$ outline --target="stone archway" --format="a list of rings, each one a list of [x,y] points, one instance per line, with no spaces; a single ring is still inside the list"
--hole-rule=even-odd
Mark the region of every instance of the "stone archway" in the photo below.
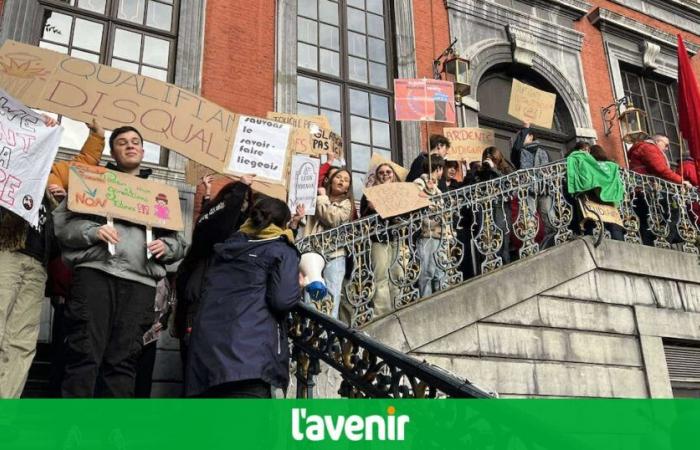
[[[592,138],[596,136],[592,126],[591,117],[585,92],[580,93],[561,71],[547,59],[535,51],[532,51],[530,68],[543,77],[552,85],[564,102],[571,116],[576,132],[576,138]],[[468,98],[465,98],[463,103],[474,112],[473,117],[476,118],[477,93],[480,79],[494,66],[514,63],[512,46],[510,42],[502,39],[489,39],[477,43],[466,49],[465,55],[471,62],[472,67],[471,92]],[[475,122],[467,119],[466,122]]]

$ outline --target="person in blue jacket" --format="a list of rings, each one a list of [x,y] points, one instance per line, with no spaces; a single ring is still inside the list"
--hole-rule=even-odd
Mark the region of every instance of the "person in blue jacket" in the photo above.
[[[289,381],[289,349],[287,341],[287,317],[289,312],[301,299],[299,268],[300,255],[294,244],[293,234],[287,227],[291,217],[287,205],[280,200],[265,197],[255,202],[248,218],[239,231],[224,242],[214,246],[214,259],[207,271],[201,303],[192,330],[185,381],[187,396],[242,398],[270,398],[272,388],[287,388]]]

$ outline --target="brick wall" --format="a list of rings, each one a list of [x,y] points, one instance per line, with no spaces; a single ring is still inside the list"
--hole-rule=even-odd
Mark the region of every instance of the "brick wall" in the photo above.
[[[584,71],[584,77],[588,91],[589,105],[594,126],[598,135],[598,143],[608,150],[609,154],[617,160],[619,164],[624,164],[623,148],[619,128],[614,125],[612,134],[606,138],[603,132],[603,122],[600,110],[612,103],[614,95],[601,32],[591,24],[586,16],[575,24],[576,29],[584,34],[584,46],[582,52],[582,60]],[[700,44],[700,37],[678,29],[666,23],[654,19],[643,14],[605,0],[588,0],[592,5],[602,7],[675,35],[680,32],[686,42]],[[696,56],[691,59],[696,74],[700,75],[700,57]]]
[[[275,40],[275,2],[271,0],[232,2],[228,0],[207,0],[202,87],[203,96],[235,112],[263,116],[274,108]]]
[[[433,78],[432,64],[434,59],[450,44],[450,38],[447,9],[443,0],[413,0],[414,31],[416,38],[416,54],[417,78]],[[421,142],[427,142],[427,135],[442,132],[443,127],[456,125],[438,122],[421,123]]]

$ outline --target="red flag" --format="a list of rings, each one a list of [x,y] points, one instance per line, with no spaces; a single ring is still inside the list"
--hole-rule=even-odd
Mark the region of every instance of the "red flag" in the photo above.
[[[679,127],[683,137],[687,140],[690,156],[696,161],[696,169],[700,176],[700,91],[697,80],[690,62],[686,48],[680,33],[678,39],[678,102],[677,106],[679,121]]]

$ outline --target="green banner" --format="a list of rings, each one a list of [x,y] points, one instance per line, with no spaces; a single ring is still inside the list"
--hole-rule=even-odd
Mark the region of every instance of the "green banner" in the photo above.
[[[0,400],[0,449],[188,449],[361,449],[555,449],[570,450],[695,449],[700,448],[700,400],[512,400],[489,400],[96,400]]]

